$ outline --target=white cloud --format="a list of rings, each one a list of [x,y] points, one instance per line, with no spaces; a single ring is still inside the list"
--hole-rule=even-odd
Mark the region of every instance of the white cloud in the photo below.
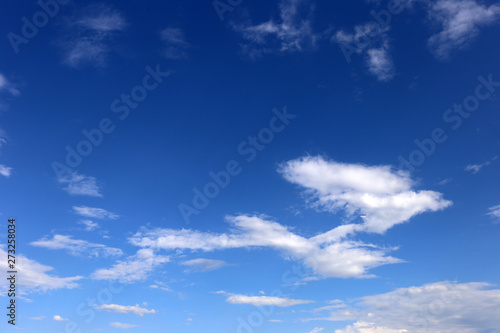
[[[39,316],[37,317],[31,317],[28,319],[33,320],[42,320],[46,318],[45,316]]]
[[[27,293],[34,292],[42,292],[59,289],[72,289],[80,286],[75,282],[83,278],[80,276],[62,278],[55,276],[49,275],[46,273],[54,269],[52,267],[41,264],[22,255],[16,254],[16,267],[19,272],[23,272],[18,277],[17,284],[23,287],[22,290]],[[7,261],[3,259],[0,263],[0,269],[4,272],[8,270]],[[7,258],[7,253],[4,249],[0,247],[0,257]],[[7,287],[7,280],[1,280],[0,289]]]
[[[73,211],[77,214],[85,217],[101,219],[116,219],[120,216],[101,208],[95,208],[84,206],[73,206]]]
[[[69,319],[62,318],[60,315],[54,315],[53,320],[58,321],[68,321]]]
[[[2,164],[0,164],[0,175],[2,175],[6,177],[9,177],[11,175],[12,169],[11,167],[8,167]]]
[[[76,172],[71,173],[71,174],[58,178],[58,182],[64,184],[68,185],[63,189],[72,195],[83,195],[97,197],[102,197],[96,179],[92,177],[79,174]]]
[[[250,304],[256,306],[267,306],[288,307],[296,305],[313,303],[315,301],[307,300],[299,300],[286,298],[267,296],[248,296],[244,295],[227,293],[223,292],[219,292],[217,293],[229,295],[225,302],[233,304]]]
[[[353,32],[348,32],[344,30],[339,30],[331,37],[331,41],[338,43],[348,63],[350,63],[352,54],[365,54],[365,61],[369,72],[373,75],[380,81],[388,81],[393,78],[395,71],[391,55],[389,54],[390,47],[388,35],[389,27],[382,27],[378,24],[374,22],[370,22],[365,24],[355,26]]]
[[[90,220],[81,220],[77,223],[80,224],[81,224],[85,226],[85,230],[88,231],[92,231],[98,228],[99,228],[99,224]]]
[[[304,187],[310,195],[311,205],[330,212],[345,211],[347,218],[351,219],[357,215],[363,220],[363,224],[347,225],[343,227],[361,231],[382,233],[395,225],[408,221],[411,217],[427,211],[436,211],[441,210],[451,205],[450,201],[442,199],[442,193],[431,191],[412,191],[413,182],[408,173],[392,170],[390,166],[367,166],[360,164],[348,164],[325,160],[321,157],[305,157],[284,163],[279,170],[286,180]]]
[[[125,323],[116,322],[112,322],[111,321],[110,326],[117,328],[124,329],[126,329],[134,327],[138,327],[138,325],[136,325]]]
[[[117,261],[110,269],[99,269],[92,274],[92,278],[98,280],[119,280],[120,282],[127,283],[144,280],[155,267],[167,262],[169,262],[169,257],[155,254],[153,250],[149,249],[142,249],[137,251],[136,255],[128,257],[125,261]]]
[[[500,223],[500,205],[495,206],[491,207],[488,209],[489,211],[488,215],[495,219],[498,222],[496,223]]]
[[[135,306],[126,306],[114,304],[104,304],[100,306],[99,305],[98,309],[103,309],[111,312],[126,313],[133,313],[137,315],[138,316],[144,316],[144,314],[153,314],[157,311],[153,309],[149,310],[145,308],[141,308],[137,303]]]
[[[62,235],[54,235],[52,239],[44,238],[30,243],[31,245],[51,249],[67,250],[72,255],[78,256],[79,255],[87,255],[93,257],[100,257],[119,256],[123,255],[123,251],[117,248],[108,247],[102,244],[91,243],[87,241],[72,239],[72,236]]]
[[[206,259],[202,258],[197,258],[199,259],[195,259],[183,262],[182,265],[188,266],[189,268],[188,272],[189,271],[209,271],[221,268],[227,264],[226,262],[219,260]]]
[[[122,31],[128,26],[123,15],[108,5],[102,4],[93,4],[83,9],[78,17],[72,18],[68,20],[69,31],[69,36],[63,44],[66,53],[64,62],[69,66],[76,67],[86,63],[101,66],[105,64],[107,56],[111,49],[110,44],[111,40],[117,32]]]
[[[485,166],[489,166],[492,162],[498,158],[497,156],[494,156],[492,159],[481,164],[477,164],[469,165],[466,166],[465,171],[469,171],[473,173],[474,174],[476,174],[481,171],[481,169],[485,167]]]
[[[154,281],[155,284],[149,286],[150,288],[155,289],[160,289],[167,292],[171,292],[172,291],[167,284],[164,283],[160,281],[155,280],[157,281]]]
[[[186,51],[191,45],[185,41],[184,34],[182,30],[178,28],[168,27],[161,31],[160,34],[161,39],[165,44],[164,56],[169,59],[186,59],[188,56]]]
[[[2,92],[4,91],[10,94],[11,95],[16,96],[20,95],[20,94],[19,90],[16,89],[14,84],[9,81],[4,75],[0,73],[0,92]],[[3,142],[5,143],[4,139]]]
[[[310,331],[308,332],[311,333],[318,333],[323,331],[325,329],[323,328],[316,327]]]
[[[241,34],[249,43],[242,46],[242,51],[248,56],[252,58],[256,58],[266,53],[300,52],[299,51],[309,50],[315,46],[316,42],[319,37],[312,31],[311,22],[313,7],[307,0],[282,0],[279,5],[280,15],[279,23],[272,20],[259,24],[253,26],[250,22],[233,24],[233,29]]]
[[[428,15],[431,20],[441,26],[442,30],[429,38],[428,46],[438,59],[447,59],[454,49],[465,49],[476,38],[480,31],[481,27],[490,25],[496,22],[500,16],[500,5],[496,4],[489,6],[478,3],[476,0],[439,0],[430,6]]]
[[[500,323],[498,319],[498,309],[500,305],[500,289],[490,289],[491,285],[487,283],[472,283],[438,282],[417,287],[401,288],[387,293],[363,297],[356,300],[351,308],[331,313],[328,317],[308,319],[312,320],[332,320],[336,321],[353,320],[357,322],[341,330],[336,330],[335,333],[398,333],[402,332],[423,333],[431,332],[450,333],[459,332],[464,333],[489,332],[500,330]]]
[[[208,251],[244,247],[269,247],[281,251],[289,257],[301,261],[316,273],[328,277],[371,277],[365,273],[370,268],[385,264],[402,262],[400,260],[384,254],[391,249],[382,249],[370,244],[365,244],[361,242],[344,240],[347,234],[353,232],[354,225],[340,226],[328,232],[309,238],[305,238],[291,232],[288,228],[273,221],[267,221],[265,217],[240,215],[226,218],[233,227],[233,232],[228,234],[217,234],[190,230],[158,229],[152,230],[142,229],[128,240],[137,246],[169,250],[183,249]]]

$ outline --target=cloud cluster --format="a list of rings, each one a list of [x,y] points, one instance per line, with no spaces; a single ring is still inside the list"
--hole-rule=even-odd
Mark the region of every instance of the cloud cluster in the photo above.
[[[83,175],[76,172],[72,172],[57,179],[59,183],[67,185],[62,189],[73,195],[82,195],[96,197],[102,197],[96,178],[89,176]]]

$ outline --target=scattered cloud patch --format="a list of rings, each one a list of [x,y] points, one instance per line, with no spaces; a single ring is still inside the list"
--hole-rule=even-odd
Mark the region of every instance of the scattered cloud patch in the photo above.
[[[186,51],[191,46],[185,40],[184,32],[178,28],[168,27],[161,31],[160,34],[161,40],[165,43],[165,48],[163,52],[164,56],[169,59],[187,59],[188,55]]]
[[[208,271],[215,270],[227,265],[227,263],[221,260],[217,260],[198,258],[199,259],[195,259],[183,262],[182,265],[187,266],[189,267],[188,272],[191,271],[203,272]]]
[[[85,226],[85,230],[88,231],[92,231],[98,228],[99,228],[99,224],[90,220],[81,220],[77,223],[80,224],[81,224]]]
[[[64,235],[54,235],[52,239],[44,238],[30,243],[31,245],[55,250],[67,250],[71,255],[80,256],[86,255],[92,257],[104,257],[119,256],[123,255],[123,251],[117,248],[108,247],[102,244],[91,243],[87,241],[73,239],[72,236]]]
[[[100,219],[116,219],[120,216],[101,208],[95,208],[84,206],[72,206],[74,213],[80,215],[84,217]]]
[[[500,223],[500,205],[495,206],[491,207],[488,209],[489,211],[487,214],[496,220],[496,223]]]
[[[54,315],[53,320],[58,321],[68,321],[69,319],[62,318],[60,315]]]
[[[307,300],[299,300],[279,297],[265,296],[248,296],[244,295],[227,293],[223,292],[218,292],[218,293],[227,295],[229,297],[225,301],[232,304],[248,304],[256,306],[267,306],[288,307],[296,305],[307,304],[312,303],[315,301]]]
[[[110,326],[121,329],[126,329],[136,327],[138,327],[138,325],[136,325],[125,323],[116,322],[112,322],[111,321]]]
[[[0,92],[7,92],[9,95],[16,96],[20,95],[20,91],[17,89],[16,88],[14,84],[7,79],[4,75],[0,73]]]
[[[498,158],[497,156],[496,156],[492,158],[492,159],[481,164],[477,164],[469,165],[466,166],[465,171],[469,171],[473,173],[474,174],[476,174],[481,171],[481,169],[485,167],[485,166],[489,166],[492,162]]]
[[[102,197],[99,187],[97,183],[96,178],[79,174],[76,172],[58,178],[58,182],[62,184],[68,185],[62,189],[73,195],[80,195],[96,197]]]
[[[428,41],[428,45],[430,49],[438,59],[444,60],[449,58],[453,50],[460,50],[468,47],[479,34],[481,28],[497,22],[500,17],[500,4],[493,4],[489,6],[480,3],[475,0],[440,0],[432,3],[429,7],[428,15],[432,22],[436,23],[441,27],[441,31],[431,36]]]
[[[42,320],[46,318],[45,316],[39,316],[37,317],[31,317],[28,319],[33,320]]]
[[[92,274],[92,278],[98,280],[117,280],[124,283],[131,283],[143,280],[152,272],[154,268],[164,263],[169,262],[169,257],[155,254],[153,250],[149,249],[141,249],[134,255],[129,257],[124,261],[117,261],[110,269],[99,269]]]
[[[141,308],[137,303],[135,306],[126,306],[114,304],[104,304],[98,307],[98,309],[101,309],[106,310],[110,312],[125,313],[132,313],[138,316],[144,316],[144,314],[153,314],[157,311],[153,309],[149,310],[145,308]]]
[[[276,53],[281,53],[300,52],[313,49],[319,37],[312,29],[312,15],[314,7],[308,0],[282,0],[279,5],[280,18],[276,21],[272,19],[266,22],[255,25],[248,21],[244,22],[233,23],[233,28],[236,32],[240,33],[247,43],[242,45],[242,52],[247,56],[253,59],[260,57],[265,54]]]
[[[323,328],[316,327],[314,328],[310,331],[308,332],[311,333],[318,333],[323,331],[325,329]]]
[[[13,168],[12,167],[8,167],[2,164],[0,164],[0,175],[7,177],[11,177],[10,176]]]
[[[96,66],[103,66],[111,49],[111,42],[117,33],[124,30],[127,26],[127,22],[122,14],[109,5],[100,3],[87,6],[79,12],[77,16],[69,19],[67,24],[69,33],[66,39],[63,43],[63,47],[65,51],[65,56],[64,63],[72,67],[77,68],[84,64],[90,64]]]

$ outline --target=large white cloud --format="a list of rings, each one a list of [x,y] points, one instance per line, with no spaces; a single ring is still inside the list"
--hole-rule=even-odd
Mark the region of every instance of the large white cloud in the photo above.
[[[423,212],[441,210],[451,205],[451,202],[442,198],[442,194],[434,191],[416,191],[412,190],[413,182],[408,173],[394,170],[389,166],[368,166],[360,164],[349,164],[326,160],[321,157],[305,157],[283,163],[279,170],[286,180],[303,187],[308,191],[313,206],[333,212],[343,210],[349,219],[359,215],[364,223],[356,228],[370,232],[383,233],[393,226],[407,221],[412,217]]]

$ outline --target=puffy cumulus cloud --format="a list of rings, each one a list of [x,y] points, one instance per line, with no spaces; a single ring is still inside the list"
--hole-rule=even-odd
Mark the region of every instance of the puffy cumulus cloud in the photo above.
[[[233,24],[233,29],[242,34],[243,38],[247,40],[247,44],[242,45],[242,52],[251,58],[256,58],[269,53],[300,52],[314,48],[319,37],[314,31],[313,33],[311,15],[312,17],[313,7],[308,0],[282,0],[279,5],[280,18],[277,22],[272,19],[260,24],[254,25],[247,21],[242,23]]]
[[[110,312],[127,313],[132,313],[138,316],[144,316],[144,314],[152,314],[156,313],[156,310],[152,309],[150,310],[145,308],[141,308],[137,303],[135,306],[126,306],[114,304],[103,304],[97,308],[100,309],[106,310]]]
[[[500,323],[498,319],[498,309],[500,305],[500,289],[491,289],[491,284],[476,282],[466,283],[448,282],[444,281],[416,287],[400,288],[387,293],[363,297],[356,300],[349,309],[331,312],[329,316],[314,318],[307,320],[332,320],[336,321],[351,320],[357,321],[341,330],[336,330],[335,333],[400,333],[404,332],[421,333],[433,332],[448,333],[460,332],[464,333],[487,332],[500,330]]]
[[[52,267],[41,264],[22,255],[16,255],[17,262],[16,266],[18,271],[23,273],[18,275],[17,284],[22,287],[22,293],[43,292],[59,289],[72,289],[78,287],[79,283],[75,282],[83,278],[80,276],[61,278],[46,273],[54,269]],[[3,271],[8,271],[7,260],[0,261],[0,269]],[[7,290],[7,280],[4,279],[0,285],[0,290]],[[7,259],[7,252],[0,246],[0,256]]]
[[[141,249],[134,255],[127,258],[123,261],[117,261],[110,269],[98,269],[92,274],[92,278],[98,280],[117,280],[123,283],[131,283],[143,280],[152,272],[154,268],[164,263],[169,262],[169,257],[158,255],[151,249]]]
[[[475,0],[440,0],[429,4],[428,15],[431,21],[441,26],[441,31],[431,36],[428,42],[428,46],[438,59],[447,59],[453,50],[466,48],[478,35],[482,27],[490,25],[498,21],[500,17],[500,4],[493,4],[489,6],[479,3]]]
[[[54,315],[53,318],[53,320],[58,321],[67,321],[70,319],[66,319],[62,317],[59,315]]]
[[[364,224],[351,227],[359,231],[382,233],[393,226],[407,221],[414,216],[429,211],[438,211],[450,206],[451,202],[442,198],[442,194],[434,191],[416,191],[412,190],[413,182],[408,173],[394,170],[389,166],[368,166],[360,164],[349,164],[326,160],[321,157],[305,157],[283,163],[279,170],[285,179],[306,189],[310,194],[311,205],[332,212],[343,210],[349,219],[357,215],[361,216]]]
[[[227,263],[221,260],[206,259],[202,258],[198,258],[198,259],[189,260],[182,263],[182,265],[187,266],[189,267],[187,271],[202,271],[200,272],[215,270],[227,265]]]
[[[223,294],[228,296],[226,302],[233,304],[248,304],[256,306],[267,306],[288,307],[296,305],[313,303],[315,301],[307,300],[299,300],[281,297],[267,296],[250,296],[238,294],[233,294],[220,291],[219,290],[218,294]]]
[[[385,264],[402,262],[401,260],[385,255],[391,249],[384,249],[357,241],[345,240],[346,235],[354,231],[355,225],[340,226],[325,233],[309,238],[302,237],[292,232],[289,228],[274,221],[267,220],[265,216],[255,216],[242,215],[226,218],[232,226],[234,230],[230,233],[217,234],[186,229],[179,230],[171,229],[156,229],[150,230],[143,228],[128,240],[134,245],[149,248],[169,250],[195,250],[208,251],[247,247],[268,247],[283,252],[288,257],[302,262],[316,273],[326,277],[371,277],[365,272],[370,268]]]
[[[116,219],[120,216],[101,208],[96,208],[84,206],[72,206],[74,213],[85,217],[101,219]]]
[[[98,257],[121,256],[123,253],[121,249],[109,247],[102,244],[91,243],[87,241],[73,239],[72,236],[64,235],[54,235],[52,239],[44,238],[30,243],[30,245],[51,249],[67,250],[71,255],[87,255],[93,257]]]

